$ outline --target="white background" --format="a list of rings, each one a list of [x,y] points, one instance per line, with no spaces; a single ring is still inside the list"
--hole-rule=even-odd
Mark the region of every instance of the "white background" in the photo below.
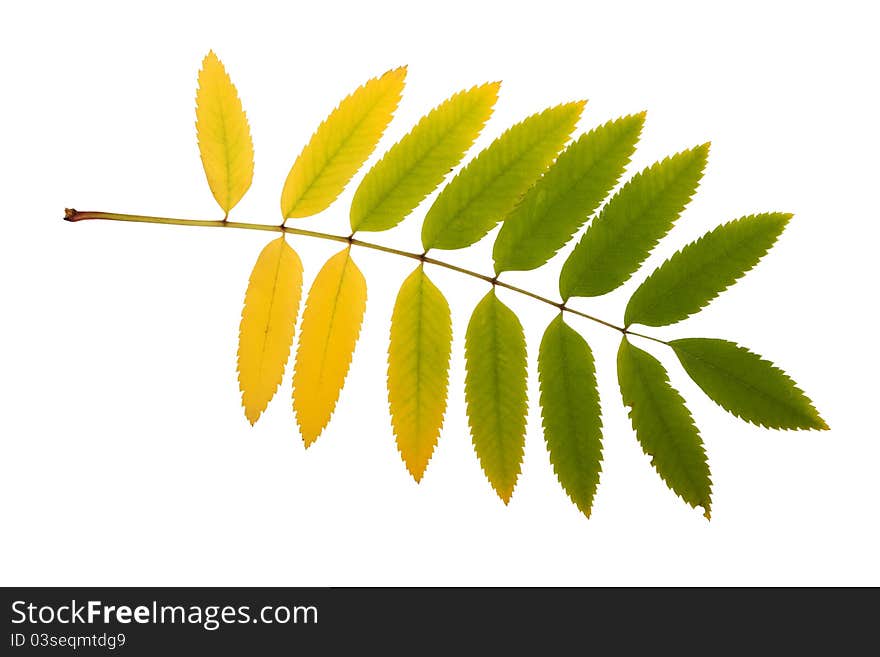
[[[559,3],[535,3],[248,3],[7,3],[0,17],[2,88],[0,135],[2,325],[1,330],[0,582],[7,585],[718,584],[879,584],[876,305],[878,230],[878,42],[870,2],[805,3]],[[355,255],[368,280],[369,304],[354,363],[331,425],[306,453],[289,410],[290,371],[269,410],[252,430],[241,412],[234,362],[240,307],[251,265],[269,235],[257,232],[61,220],[63,208],[220,219],[201,170],[194,132],[194,94],[199,61],[212,47],[225,63],[248,111],[256,150],[255,182],[232,218],[276,223],[281,185],[293,160],[321,119],[357,84],[396,65],[410,65],[404,99],[380,149],[399,139],[424,112],[456,90],[489,80],[504,80],[496,112],[472,154],[521,117],[560,101],[589,98],[580,129],[647,108],[647,123],[631,173],[672,152],[710,140],[713,145],[701,192],[646,265],[651,269],[678,247],[723,221],[757,211],[790,210],[796,217],[763,264],[698,316],[653,334],[663,337],[707,336],[736,339],[785,368],[809,394],[833,429],[829,432],[771,432],[743,423],[708,401],[658,345],[645,345],[665,362],[702,430],[714,478],[713,520],[709,522],[667,490],[639,449],[619,398],[614,372],[615,332],[572,319],[596,352],[605,427],[604,472],[590,521],[580,515],[555,482],[541,434],[534,355],[552,310],[511,293],[499,293],[522,317],[530,347],[529,418],[524,471],[509,508],[498,501],[482,474],[470,442],[463,404],[463,336],[467,318],[486,287],[442,269],[430,273],[452,303],[455,337],[447,418],[433,462],[420,486],[407,474],[393,444],[384,386],[388,323],[396,290],[412,263],[361,249]],[[577,302],[581,309],[616,321],[643,272],[607,298]],[[345,234],[353,184],[330,210],[296,225]],[[565,250],[542,270],[505,278],[553,296]],[[419,223],[431,199],[397,230],[371,237],[382,243],[418,250]],[[294,237],[306,269],[306,285],[338,245]],[[488,273],[491,238],[448,259]]]

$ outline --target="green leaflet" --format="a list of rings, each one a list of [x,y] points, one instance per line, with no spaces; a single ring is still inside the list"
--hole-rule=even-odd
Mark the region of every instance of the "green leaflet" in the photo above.
[[[617,183],[634,151],[644,123],[645,112],[611,121],[583,135],[566,149],[544,175],[530,188],[521,201],[505,219],[494,245],[493,255],[496,274],[512,270],[530,270],[542,266],[565,244],[595,210]]]
[[[475,449],[483,470],[499,497],[508,504],[520,472],[523,455],[527,405],[526,388],[526,345],[522,327],[516,315],[498,299],[493,288],[475,308],[466,330],[465,351],[466,363],[465,394],[468,417]]]
[[[758,355],[732,342],[718,339],[692,338],[675,340],[669,342],[687,373],[710,398],[723,408],[746,421],[769,428],[786,429],[828,429],[827,425],[806,395],[786,373]]]
[[[708,159],[709,143],[676,154],[656,163],[635,176],[609,201],[589,227],[564,264],[560,277],[560,294],[565,301],[574,296],[598,296],[614,290],[631,277],[663,236],[667,234],[695,192]]]
[[[487,83],[453,95],[422,118],[415,127],[388,151],[364,177],[353,198],[350,214],[351,231],[383,231],[396,226],[429,194],[460,161],[480,133],[496,102],[500,83]]]
[[[669,382],[667,373],[660,362],[648,353],[633,346],[624,338],[621,343],[617,359],[618,377],[624,404],[630,408],[629,415],[644,452],[652,458],[652,464],[669,487],[693,507],[702,506],[705,517],[710,518],[711,496],[711,484],[709,468],[700,435],[682,398]]]
[[[388,395],[392,424],[400,453],[409,471],[416,481],[420,481],[437,443],[446,407],[448,376],[452,336],[451,318],[449,306],[441,291],[431,282],[421,265],[403,282],[392,313],[388,359]]]
[[[511,210],[522,195],[559,152],[575,127],[586,101],[558,105],[531,116],[506,131],[462,169],[440,193],[426,215],[422,229],[422,243],[425,251],[432,249],[460,249],[475,243],[484,236]]]
[[[539,348],[538,364],[540,395],[544,432],[551,461],[560,484],[584,515],[589,517],[601,470],[602,443],[600,407],[593,356],[588,344],[577,332],[566,324],[560,313],[547,327]]]
[[[677,322],[697,312],[756,265],[772,246],[784,229],[792,215],[787,213],[767,213],[743,217],[720,226],[684,247],[655,270],[637,289],[629,300],[625,313],[626,326],[636,323],[652,326],[662,326]]]

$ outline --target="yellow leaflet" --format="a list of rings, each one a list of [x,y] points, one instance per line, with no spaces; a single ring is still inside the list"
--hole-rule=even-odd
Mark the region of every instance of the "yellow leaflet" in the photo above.
[[[248,122],[235,88],[217,56],[211,51],[204,59],[198,75],[198,87],[196,101],[196,125],[200,154],[210,188],[215,199],[227,215],[240,200],[251,185],[254,165],[254,152]]]
[[[419,266],[403,283],[394,306],[391,323],[388,368],[388,387],[390,412],[399,450],[409,471],[417,482],[421,479],[436,445],[446,409],[448,374],[452,335],[449,305],[441,292],[424,273],[423,267]]]
[[[388,71],[380,77],[371,79],[343,100],[318,128],[295,162],[287,178],[282,192],[281,209],[283,218],[307,217],[322,211],[335,201],[346,185],[375,149],[400,101],[406,74],[406,66]]]
[[[238,357],[239,385],[242,393],[242,402],[247,419],[254,424],[273,397],[281,380],[289,354],[301,297],[303,268],[299,257],[282,236],[269,243],[259,255],[248,284],[240,327]]]
[[[366,302],[366,283],[364,277],[351,258],[349,247],[329,259],[317,275],[308,295],[301,328],[293,379],[293,408],[306,448],[314,442],[326,426],[334,409],[348,370],[363,318]]]

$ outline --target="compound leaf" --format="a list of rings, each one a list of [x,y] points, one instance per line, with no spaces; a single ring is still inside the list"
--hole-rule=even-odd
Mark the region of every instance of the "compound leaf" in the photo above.
[[[829,429],[811,401],[786,373],[758,355],[732,342],[718,339],[688,338],[669,342],[689,376],[710,398],[723,408],[746,421],[769,428],[786,429]]]
[[[251,274],[246,292],[239,332],[238,364],[239,382],[245,414],[251,425],[255,423],[274,395],[281,380],[291,347],[301,297],[303,270],[300,258],[282,236],[270,242],[260,253]]]
[[[662,237],[666,235],[695,193],[707,162],[709,143],[678,153],[654,164],[633,177],[609,201],[589,227],[564,264],[560,277],[560,293],[565,300],[573,296],[598,296],[614,290],[628,280],[644,261]]]
[[[526,364],[526,345],[522,327],[516,315],[498,299],[493,288],[477,305],[467,327],[465,345],[466,366],[465,393],[468,417],[475,449],[483,470],[499,497],[507,504],[513,492],[521,467],[523,455],[527,405]]]
[[[586,101],[580,101],[555,106],[527,118],[507,130],[465,166],[441,191],[427,213],[422,228],[422,242],[424,249],[460,249],[477,242],[511,211],[522,195],[553,160],[573,132]]]
[[[409,472],[419,482],[423,475],[437,443],[446,407],[448,376],[452,336],[451,316],[449,306],[441,291],[433,284],[420,265],[402,284],[394,306],[391,322],[387,380],[390,411],[398,448]]]
[[[595,210],[617,183],[634,150],[644,123],[645,113],[640,113],[611,121],[583,135],[567,147],[556,161],[525,195],[522,200],[505,219],[495,242],[493,253],[496,274],[506,271],[535,269],[546,263],[572,236]]]
[[[539,347],[538,366],[540,389],[540,400],[545,438],[554,470],[562,487],[581,511],[589,518],[601,471],[602,441],[600,409],[594,362],[591,350],[586,342],[576,331],[566,324],[560,313],[547,327]]]
[[[227,215],[240,200],[251,185],[254,167],[254,152],[248,122],[235,88],[223,65],[211,50],[203,61],[198,76],[198,86],[196,100],[196,125],[199,151],[210,189],[215,199]]]
[[[625,313],[625,325],[636,323],[652,326],[661,326],[675,323],[697,312],[756,265],[772,246],[784,229],[792,215],[787,213],[765,213],[741,218],[722,225],[682,248],[659,267],[640,285],[629,300]]]
[[[329,422],[348,371],[361,326],[366,304],[366,281],[350,255],[349,246],[329,259],[318,273],[309,291],[303,317],[293,379],[293,408],[306,448],[314,442]]]
[[[375,149],[400,101],[406,74],[406,66],[388,71],[380,77],[371,79],[346,97],[320,125],[294,163],[286,179],[281,196],[281,211],[284,218],[306,217],[323,211],[332,204]]]
[[[429,194],[460,161],[477,137],[491,114],[498,95],[500,83],[488,83],[455,94],[423,117],[416,126],[384,155],[365,176],[354,195],[350,213],[351,231],[383,231],[396,226]]]
[[[644,452],[652,458],[652,464],[669,487],[693,507],[702,506],[705,517],[710,518],[711,496],[711,483],[709,469],[701,438],[682,397],[669,383],[667,372],[659,361],[646,352],[633,346],[624,338],[621,343],[617,357],[618,377],[624,404],[630,408],[629,416]]]

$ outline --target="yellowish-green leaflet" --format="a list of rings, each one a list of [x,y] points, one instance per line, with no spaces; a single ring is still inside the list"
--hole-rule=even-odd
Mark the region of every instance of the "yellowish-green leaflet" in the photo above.
[[[283,218],[307,217],[323,211],[336,199],[374,150],[391,120],[400,100],[406,74],[406,66],[388,71],[380,77],[371,79],[340,102],[338,106],[320,125],[291,168],[282,191],[281,209]]]
[[[467,328],[465,343],[466,370],[465,393],[468,417],[475,449],[483,470],[492,486],[506,505],[510,501],[520,471],[523,455],[527,405],[526,390],[526,345],[522,327],[516,315],[498,299],[493,288],[475,308]]]
[[[634,150],[644,122],[645,114],[641,113],[611,121],[583,135],[570,145],[537,183],[527,192],[522,200],[504,221],[495,242],[493,253],[496,274],[512,270],[530,270],[542,266],[565,244],[595,210],[617,183]]]
[[[388,394],[392,423],[399,450],[408,470],[416,481],[421,480],[438,440],[446,407],[448,374],[452,337],[451,313],[448,304],[442,293],[430,280],[421,264],[407,278],[401,286],[392,312],[387,376]]]
[[[351,231],[384,231],[397,225],[429,194],[460,161],[479,134],[491,114],[498,95],[500,82],[480,85],[454,95],[423,117],[415,127],[386,153],[364,177],[353,198],[350,214]]]
[[[422,228],[422,243],[425,251],[432,249],[460,249],[475,243],[489,232],[515,205],[522,195],[552,161],[574,130],[586,101],[558,105],[531,116],[507,130],[472,160],[442,189],[426,215]]]

